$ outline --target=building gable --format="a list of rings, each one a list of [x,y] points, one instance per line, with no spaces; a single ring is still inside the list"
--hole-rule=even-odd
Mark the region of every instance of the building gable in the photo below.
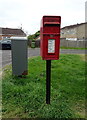
[[[18,29],[6,28],[1,28],[1,31],[3,35],[25,35],[26,37],[26,34],[22,31],[24,30]]]

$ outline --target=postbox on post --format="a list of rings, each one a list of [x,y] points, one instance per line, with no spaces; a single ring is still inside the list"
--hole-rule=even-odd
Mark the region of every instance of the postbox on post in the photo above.
[[[60,31],[61,17],[59,16],[43,16],[42,20],[41,21],[40,36],[41,34],[40,38],[41,37],[40,45],[42,46],[40,46],[41,50],[39,51],[41,51],[41,55],[43,60],[55,60],[59,59],[59,54],[60,40]]]
[[[59,59],[59,55],[60,41],[60,31],[61,17],[59,16],[43,16],[41,21],[40,34],[40,40],[41,38],[40,45],[40,52],[43,60],[46,60],[46,103],[49,104],[50,104],[50,85],[51,81],[50,83],[51,79],[51,60],[57,60]]]

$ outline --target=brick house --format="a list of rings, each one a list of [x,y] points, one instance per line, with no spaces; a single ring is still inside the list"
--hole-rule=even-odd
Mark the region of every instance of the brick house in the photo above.
[[[18,29],[6,28],[1,28],[0,26],[0,40],[2,40],[4,38],[9,38],[13,36],[22,37],[26,37],[26,35],[23,31],[22,29]]]
[[[77,24],[63,27],[62,29],[61,27],[61,38],[65,38],[67,40],[86,40],[87,38],[87,33],[86,35],[87,31],[87,22],[79,24]]]

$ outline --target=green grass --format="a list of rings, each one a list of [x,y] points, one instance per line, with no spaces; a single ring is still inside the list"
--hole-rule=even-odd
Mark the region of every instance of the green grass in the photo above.
[[[85,109],[85,65],[84,56],[76,55],[69,55],[61,54],[60,56],[60,60],[54,60],[53,59],[51,68],[52,72],[51,77],[51,104],[47,105],[45,100],[46,92],[46,67],[45,69],[46,62],[45,60],[41,60],[41,57],[34,57],[29,59],[29,63],[28,66],[29,72],[26,78],[20,78],[13,76],[12,75],[11,66],[8,67],[4,69],[2,83],[2,117],[5,118],[83,118],[85,117],[84,113]]]

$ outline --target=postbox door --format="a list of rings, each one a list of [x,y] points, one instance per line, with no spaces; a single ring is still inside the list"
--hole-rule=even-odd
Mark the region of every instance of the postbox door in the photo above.
[[[58,35],[54,35],[54,37],[51,37],[51,35],[47,35],[45,36],[44,37],[44,41],[45,39],[44,43],[45,41],[44,50],[45,58],[49,60],[50,59],[58,59],[59,57],[59,46],[60,42],[59,44],[60,40],[59,41],[60,36]]]

